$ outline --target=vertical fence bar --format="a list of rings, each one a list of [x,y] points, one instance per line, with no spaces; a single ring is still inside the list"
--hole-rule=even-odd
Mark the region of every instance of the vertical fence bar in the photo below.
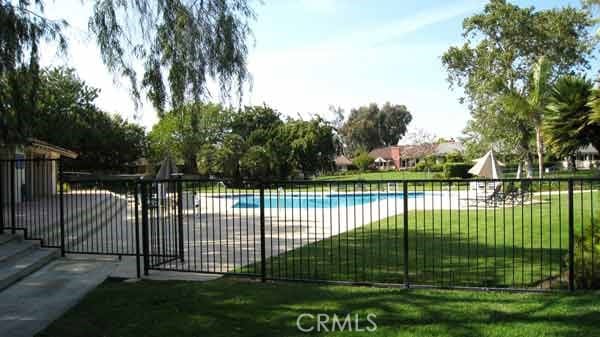
[[[11,229],[11,233],[14,235],[16,232],[16,193],[15,189],[16,171],[16,161],[12,159],[11,163],[10,188],[10,209]]]
[[[149,248],[148,225],[148,201],[147,184],[143,181],[138,182],[141,193],[142,219],[142,248],[144,271],[144,275],[148,276],[149,264]]]
[[[135,181],[133,182],[134,200],[134,205],[135,209],[134,213],[135,219],[135,238],[136,242],[135,243],[136,265],[136,276],[138,279],[141,277],[140,262],[140,249],[139,244],[140,240],[139,231],[139,198],[138,194],[139,190],[139,184]]]
[[[409,261],[408,232],[409,234],[408,225],[409,221],[408,220],[408,182],[403,180],[403,241],[404,263],[404,283],[406,288],[409,288],[410,284],[409,283]]]
[[[61,256],[64,257],[66,248],[65,245],[65,228],[64,205],[64,201],[63,170],[63,161],[61,156],[58,163],[59,167],[58,169],[59,173],[59,178],[58,176],[59,184],[59,200],[60,206],[59,204],[60,220],[60,236],[61,244],[60,242],[61,250]]]
[[[568,254],[569,264],[568,285],[569,291],[574,291],[575,287],[574,286],[574,218],[573,195],[573,179],[570,178],[568,181],[568,215],[569,237],[569,243]]]
[[[5,194],[4,180],[5,174],[4,176],[5,169],[4,169],[6,162],[2,161],[0,161],[0,234],[4,234],[5,226],[5,220],[4,213],[5,209],[4,192]]]
[[[264,199],[264,185],[261,181],[260,186],[260,240],[261,256],[261,279],[264,283],[266,280],[266,251],[265,228],[265,222]]]
[[[176,186],[177,200],[177,210],[178,232],[178,250],[180,261],[184,263],[184,247],[183,224],[183,190],[182,186],[183,182],[180,178],[179,180],[175,181]]]

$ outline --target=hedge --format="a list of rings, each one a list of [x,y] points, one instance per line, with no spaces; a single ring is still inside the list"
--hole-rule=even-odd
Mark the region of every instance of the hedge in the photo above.
[[[472,175],[467,171],[472,167],[472,163],[446,163],[444,166],[444,171],[443,171],[446,178],[468,178]]]

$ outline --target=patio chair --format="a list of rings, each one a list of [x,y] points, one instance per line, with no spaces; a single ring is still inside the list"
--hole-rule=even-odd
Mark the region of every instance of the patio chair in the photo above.
[[[506,196],[503,190],[503,183],[499,181],[472,181],[469,185],[469,190],[466,200],[467,198],[470,203],[490,205],[505,200]]]
[[[517,204],[529,200],[530,195],[531,183],[527,180],[522,180],[517,188],[514,183],[510,183],[505,192],[506,196],[506,199],[513,203]]]

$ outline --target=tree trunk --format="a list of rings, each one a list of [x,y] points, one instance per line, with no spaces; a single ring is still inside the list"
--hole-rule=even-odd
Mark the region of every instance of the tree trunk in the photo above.
[[[516,175],[516,179],[520,179],[522,174],[522,171],[523,167],[522,162],[519,162]]]
[[[197,158],[197,154],[195,153],[188,153],[185,158],[184,169],[184,173],[191,174],[198,174]]]
[[[539,178],[542,178],[544,173],[544,167],[543,140],[541,130],[541,126],[537,125],[535,129],[536,135],[536,147],[537,151],[538,161]]]
[[[531,154],[529,153],[528,152],[525,156],[524,161],[525,169],[527,173],[527,178],[532,178],[533,176],[533,170],[532,165]]]
[[[576,164],[576,155],[572,154],[568,156],[568,162],[569,170],[574,173],[577,169]]]

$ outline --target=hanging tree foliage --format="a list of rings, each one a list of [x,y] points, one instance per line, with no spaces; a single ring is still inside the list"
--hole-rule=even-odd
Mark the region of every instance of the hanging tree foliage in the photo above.
[[[248,78],[246,63],[248,49],[247,41],[251,33],[249,23],[256,15],[246,0],[95,0],[88,27],[96,40],[103,62],[111,72],[128,80],[133,98],[137,104],[145,93],[161,116],[167,108],[175,108],[190,100],[199,100],[210,95],[206,85],[211,78],[217,83],[223,98],[228,98],[234,88],[241,97],[242,86]],[[67,41],[62,33],[68,22],[48,19],[43,15],[45,0],[0,0],[0,76],[2,83],[0,102],[0,140],[6,143],[16,143],[28,134],[25,121],[35,112],[31,108],[36,95],[39,53],[39,45],[42,40],[57,42],[59,51],[66,51]],[[17,85],[27,82],[26,91]],[[143,67],[141,74],[136,71],[141,63]]]

